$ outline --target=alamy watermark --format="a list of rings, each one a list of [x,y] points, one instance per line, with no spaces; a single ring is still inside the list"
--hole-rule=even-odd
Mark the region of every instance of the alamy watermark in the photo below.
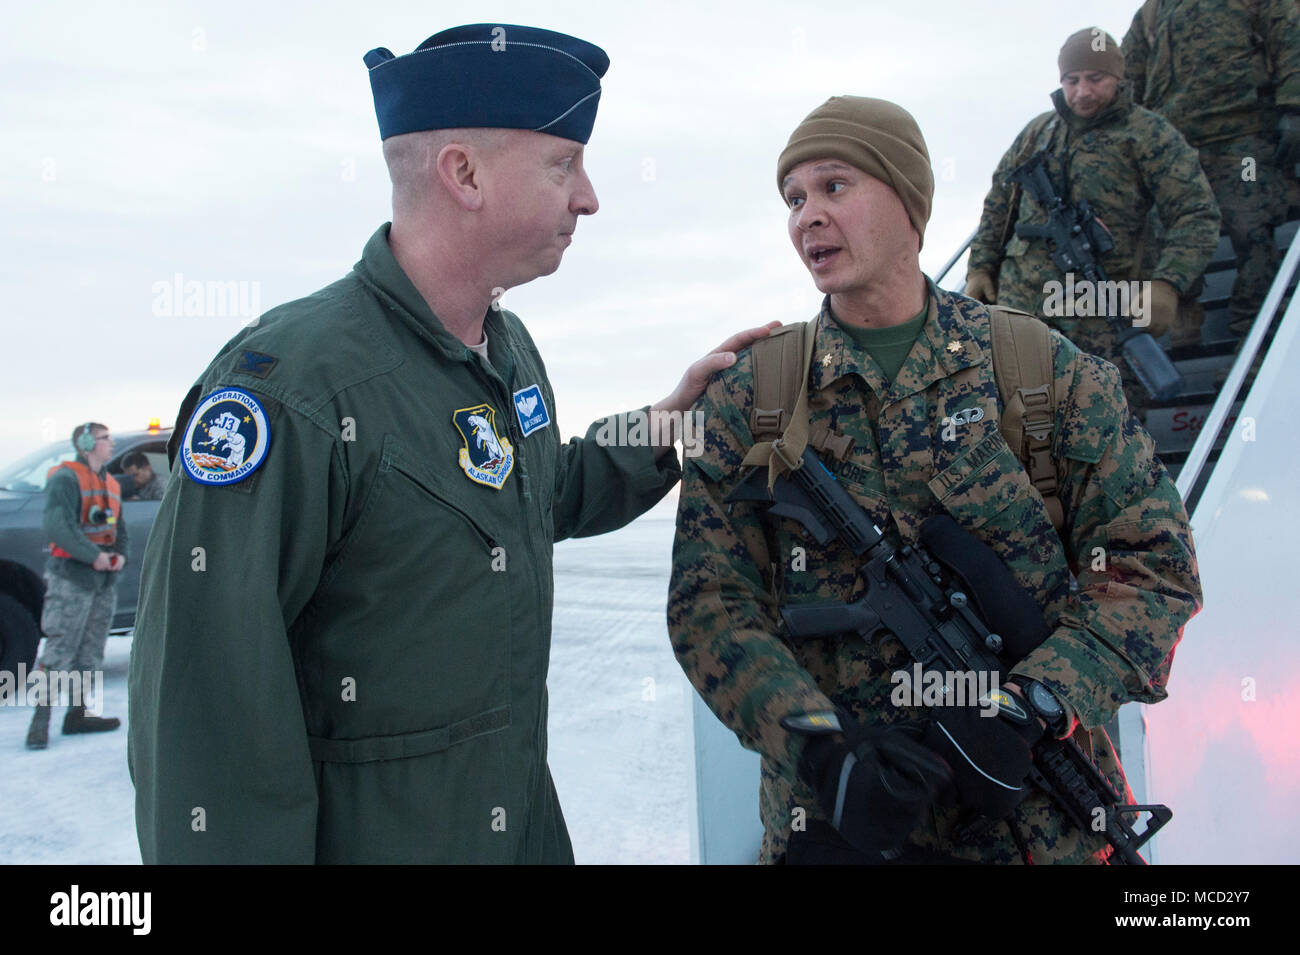
[[[0,706],[23,706],[56,705],[83,706],[94,716],[102,713],[103,689],[103,672],[99,670],[70,671],[39,668],[28,672],[24,662],[19,662],[17,671],[0,670]]]
[[[920,663],[914,663],[910,671],[898,670],[891,673],[891,681],[894,685],[890,698],[892,705],[899,707],[937,707],[942,706],[957,707],[980,706],[982,716],[995,716],[998,711],[997,695],[1000,687],[998,673],[986,671],[941,671],[934,669],[924,670]]]
[[[596,432],[595,439],[599,446],[633,447],[658,446],[669,444],[680,438],[684,457],[699,457],[703,452],[704,413],[698,410],[685,412],[675,411],[634,411],[627,414],[607,418]]]
[[[1093,281],[1085,279],[1076,282],[1074,273],[1067,273],[1065,283],[1051,279],[1043,285],[1043,314],[1050,318],[1080,318],[1117,316],[1131,319],[1133,327],[1142,328],[1150,324],[1151,281]]]
[[[260,281],[203,281],[185,278],[182,273],[176,272],[171,281],[155,281],[151,288],[153,296],[152,313],[159,317],[237,317],[253,319],[260,315]]]
[[[52,926],[107,926],[130,927],[134,935],[148,935],[151,930],[151,892],[138,890],[122,891],[97,891],[82,890],[78,884],[72,884],[67,892],[56,892],[51,895],[49,921]]]

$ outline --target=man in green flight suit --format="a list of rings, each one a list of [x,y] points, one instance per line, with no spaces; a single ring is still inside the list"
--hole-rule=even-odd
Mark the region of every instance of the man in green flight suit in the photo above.
[[[1062,86],[1051,94],[1055,109],[1037,117],[1021,132],[996,167],[970,254],[966,294],[986,303],[996,303],[1035,314],[1086,351],[1107,359],[1120,369],[1130,410],[1140,416],[1150,399],[1116,346],[1116,331],[1093,306],[1103,302],[1129,308],[1128,316],[1156,338],[1173,329],[1180,295],[1190,289],[1205,269],[1218,241],[1219,215],[1212,191],[1198,164],[1197,154],[1168,120],[1133,103],[1130,85],[1123,80],[1125,62],[1118,44],[1106,32],[1090,27],[1069,36],[1057,57]],[[1071,283],[1052,260],[1045,240],[1014,236],[1013,226],[1045,224],[1049,210],[1007,179],[1016,168],[1041,150],[1054,189],[1068,202],[1088,201],[1109,232],[1115,247],[1098,258],[1110,282],[1124,283],[1128,298],[1091,291],[1084,314],[1064,304],[1063,295],[1049,293],[1054,288],[1085,290],[1084,276],[1076,275]],[[1144,273],[1142,262],[1148,213],[1154,207],[1166,227],[1152,269]],[[1150,302],[1131,292],[1149,289]]]
[[[601,49],[571,36],[523,26],[472,25],[439,32],[406,57],[374,49],[366,57],[393,187],[393,221],[373,234],[352,274],[311,296],[274,309],[226,345],[185,399],[170,450],[184,470],[163,497],[146,555],[130,679],[130,758],[142,859],[152,862],[573,862],[572,849],[547,764],[547,672],[551,629],[553,542],[615,530],[655,504],[678,479],[680,468],[662,427],[656,446],[615,446],[598,438],[599,420],[584,438],[560,443],[552,389],[534,342],[518,317],[496,305],[502,291],[557,270],[580,216],[594,214],[598,201],[582,164],[608,60]],[[766,329],[739,334],[690,368],[670,398],[625,418],[685,411],[712,374]],[[603,433],[644,434],[625,421]]]
[[[1288,184],[1293,187],[1300,154],[1300,13],[1292,0],[1147,0],[1135,15],[1123,42],[1127,76],[1133,83],[1135,101],[1169,119],[1199,153],[1200,162],[1213,189],[1236,257],[1237,272],[1229,307],[1231,331],[1242,337],[1248,332],[1281,260],[1272,233],[1286,213]]]
[[[778,160],[777,182],[788,209],[788,235],[824,300],[807,353],[807,435],[828,470],[882,531],[915,544],[925,518],[945,513],[990,547],[1041,609],[1051,633],[1012,666],[1003,690],[1032,699],[1040,719],[1018,731],[1002,720],[895,698],[895,672],[906,674],[912,659],[894,634],[868,640],[851,633],[797,643],[789,638],[777,608],[817,601],[857,599],[866,588],[851,550],[836,538],[821,546],[799,522],[755,504],[725,500],[750,471],[743,463],[778,417],[776,407],[757,398],[755,347],[714,378],[699,403],[709,438],[703,455],[685,460],[669,594],[668,629],[680,664],[713,713],[762,758],[762,861],[1102,862],[1110,848],[1097,832],[1079,830],[1042,792],[1025,792],[1031,740],[1045,732],[1075,739],[1124,795],[1128,790],[1104,725],[1124,702],[1163,700],[1174,648],[1202,597],[1185,509],[1145,433],[1127,411],[1114,367],[1048,331],[1055,403],[1050,455],[1064,516],[1060,537],[1020,461],[999,432],[1002,405],[991,361],[990,311],[977,301],[937,289],[921,272],[917,258],[931,206],[933,179],[924,140],[911,114],[883,100],[841,95],[816,108],[795,130]],[[981,831],[964,830],[963,818],[1001,802],[996,785],[1022,798]],[[965,758],[934,731],[940,708],[964,727],[950,737],[978,758]]]

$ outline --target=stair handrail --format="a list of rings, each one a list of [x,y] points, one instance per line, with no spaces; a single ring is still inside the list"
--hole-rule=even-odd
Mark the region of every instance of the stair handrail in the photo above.
[[[1228,376],[1193,444],[1179,472],[1175,485],[1185,503],[1197,481],[1268,331],[1279,318],[1279,305],[1300,263],[1300,229],[1292,241],[1252,326],[1238,352]]]
[[[978,229],[972,231],[966,239],[938,273],[932,279],[935,285],[938,286],[946,275],[971,245],[974,239],[978,233]]]

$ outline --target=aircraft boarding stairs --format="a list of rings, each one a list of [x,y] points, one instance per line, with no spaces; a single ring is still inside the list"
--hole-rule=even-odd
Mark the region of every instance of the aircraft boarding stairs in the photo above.
[[[1171,477],[1176,480],[1223,384],[1231,370],[1239,342],[1228,332],[1228,302],[1236,271],[1231,243],[1224,234],[1205,274],[1205,288],[1198,300],[1205,314],[1200,343],[1165,348],[1185,381],[1183,392],[1173,400],[1152,406],[1144,417],[1144,425],[1155,441],[1157,450]],[[1275,239],[1283,255],[1295,237],[1300,221],[1292,221],[1275,231]],[[1190,514],[1208,476],[1204,470],[1191,496],[1184,497]],[[1229,410],[1224,430],[1230,429],[1240,409],[1243,392]],[[1215,443],[1207,459],[1211,467],[1217,461],[1225,439],[1222,433]],[[1293,292],[1296,284],[1293,277],[1286,290],[1288,296]]]

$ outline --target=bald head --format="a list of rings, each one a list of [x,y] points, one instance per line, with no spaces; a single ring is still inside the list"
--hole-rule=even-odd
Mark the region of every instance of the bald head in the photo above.
[[[496,294],[555,271],[572,239],[579,216],[593,214],[599,205],[583,164],[583,143],[535,131],[491,128],[417,132],[390,137],[383,146],[393,183],[393,216],[388,238],[394,257],[443,322],[466,332],[466,344],[478,344],[483,315]]]
[[[488,128],[458,128],[414,132],[391,137],[383,142],[383,153],[393,187],[394,215],[408,215],[428,206],[442,190],[438,168],[439,156],[447,146],[459,147],[470,160],[489,161],[510,143],[515,130]]]

